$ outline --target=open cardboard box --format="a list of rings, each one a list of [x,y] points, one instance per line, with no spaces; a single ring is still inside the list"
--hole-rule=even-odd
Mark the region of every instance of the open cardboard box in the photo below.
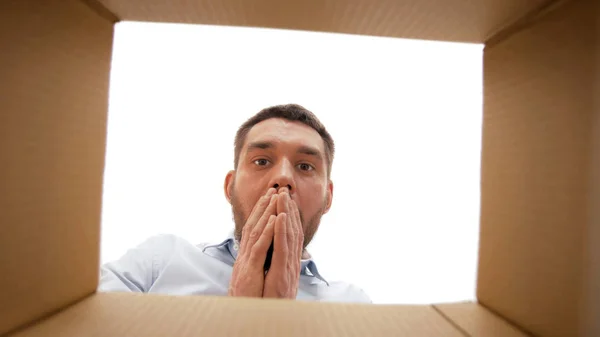
[[[0,132],[0,335],[21,336],[190,336],[201,335],[314,336],[522,336],[528,334],[544,336],[600,336],[600,54],[598,50],[600,0],[555,1],[551,0],[287,0],[193,0],[3,0],[0,4]],[[481,226],[477,290],[477,302],[421,306],[330,304],[275,300],[96,293],[99,270],[100,215],[105,148],[109,77],[114,23],[125,20],[267,27],[453,41],[484,43],[484,108],[481,195]]]

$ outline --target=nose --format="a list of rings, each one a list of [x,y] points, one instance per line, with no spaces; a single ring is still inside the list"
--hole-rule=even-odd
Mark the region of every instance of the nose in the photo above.
[[[271,186],[279,190],[280,188],[287,187],[290,193],[295,190],[295,186],[293,165],[287,160],[282,160],[274,169],[269,186]]]
[[[278,185],[280,184],[276,184],[272,186],[274,187],[274,188],[278,190],[280,186]],[[292,188],[291,185],[287,184],[289,185],[284,186],[287,187],[290,192],[291,192]]]

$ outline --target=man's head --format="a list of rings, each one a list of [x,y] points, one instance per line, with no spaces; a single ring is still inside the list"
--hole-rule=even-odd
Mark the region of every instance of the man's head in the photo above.
[[[239,240],[243,228],[256,202],[271,187],[288,187],[290,196],[297,204],[300,212],[305,239],[304,243],[305,247],[309,244],[318,228],[322,215],[330,210],[333,194],[333,186],[330,176],[334,153],[334,142],[326,129],[312,112],[298,105],[291,104],[270,107],[262,110],[242,124],[238,130],[235,138],[234,159],[234,170],[228,172],[225,181],[225,194],[232,207],[235,225],[235,236]]]

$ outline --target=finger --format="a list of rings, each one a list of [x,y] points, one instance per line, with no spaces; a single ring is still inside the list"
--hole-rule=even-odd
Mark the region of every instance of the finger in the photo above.
[[[245,245],[248,239],[248,235],[243,234],[251,232],[254,226],[262,216],[265,210],[268,206],[270,202],[273,195],[275,194],[276,190],[275,188],[270,188],[259,200],[254,206],[253,209],[242,230],[242,239],[241,245]]]
[[[288,217],[286,213],[279,213],[275,221],[274,232],[274,246],[272,262],[272,266],[276,266],[279,268],[285,268],[288,255],[288,234],[287,217]]]
[[[298,246],[297,248],[298,250],[299,256],[302,256],[302,251],[304,247],[304,230],[300,216],[298,207],[295,201],[292,200],[290,203],[290,208],[293,215],[293,223],[296,233],[296,242]]]
[[[290,198],[289,196],[288,189],[287,188],[283,188],[280,193],[279,192],[280,197],[278,201],[277,214],[282,213],[290,214],[289,213],[289,202]]]
[[[279,197],[277,194],[273,194],[270,201],[268,206],[267,206],[259,220],[251,227],[251,231],[248,232],[248,238],[246,243],[251,246],[256,243],[256,242],[260,237],[271,215],[276,215],[276,210],[277,204]]]
[[[298,235],[296,239],[297,246],[296,251],[298,255],[295,257],[295,261],[294,265],[296,268],[298,274],[300,274],[301,264],[304,248],[304,229],[300,215],[299,209],[297,204],[294,200],[291,203],[291,209],[293,213],[295,220]]]
[[[297,235],[295,226],[294,222],[294,218],[291,212],[290,211],[289,216],[286,216],[287,238],[287,243],[290,255],[291,253],[293,257],[295,257],[297,249],[296,238]]]
[[[277,217],[275,215],[271,215],[268,219],[267,223],[259,238],[256,242],[252,247],[250,253],[250,262],[253,264],[263,264],[265,260],[267,252],[273,240],[274,234],[274,230],[275,222]]]
[[[290,211],[292,214],[295,221],[296,225],[298,225],[299,229],[303,230],[303,225],[300,216],[299,209],[297,203],[293,200],[291,200],[290,203]]]
[[[295,203],[293,200],[290,200],[289,205],[290,212],[290,216],[288,216],[288,230],[291,232],[287,235],[288,239],[289,257],[291,260],[291,267],[293,268],[294,272],[299,274],[299,270],[301,261],[301,244],[299,241],[299,232],[298,223],[296,219],[294,207]]]
[[[265,194],[256,202],[251,212],[251,216],[253,213],[258,212],[262,214],[262,212],[260,212],[260,207],[266,207],[267,204],[268,206],[268,202],[273,194],[275,194],[277,190],[274,188],[269,188]]]

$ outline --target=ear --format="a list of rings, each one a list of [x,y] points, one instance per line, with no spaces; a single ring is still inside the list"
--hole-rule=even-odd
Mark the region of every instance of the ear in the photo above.
[[[332,203],[333,195],[333,183],[330,179],[328,182],[326,193],[326,207],[324,213],[325,214],[328,212],[331,207]]]
[[[234,180],[235,172],[236,171],[232,170],[227,173],[227,174],[225,178],[224,185],[224,190],[225,196],[228,202],[231,204],[231,199],[232,191],[234,184],[233,185]]]

